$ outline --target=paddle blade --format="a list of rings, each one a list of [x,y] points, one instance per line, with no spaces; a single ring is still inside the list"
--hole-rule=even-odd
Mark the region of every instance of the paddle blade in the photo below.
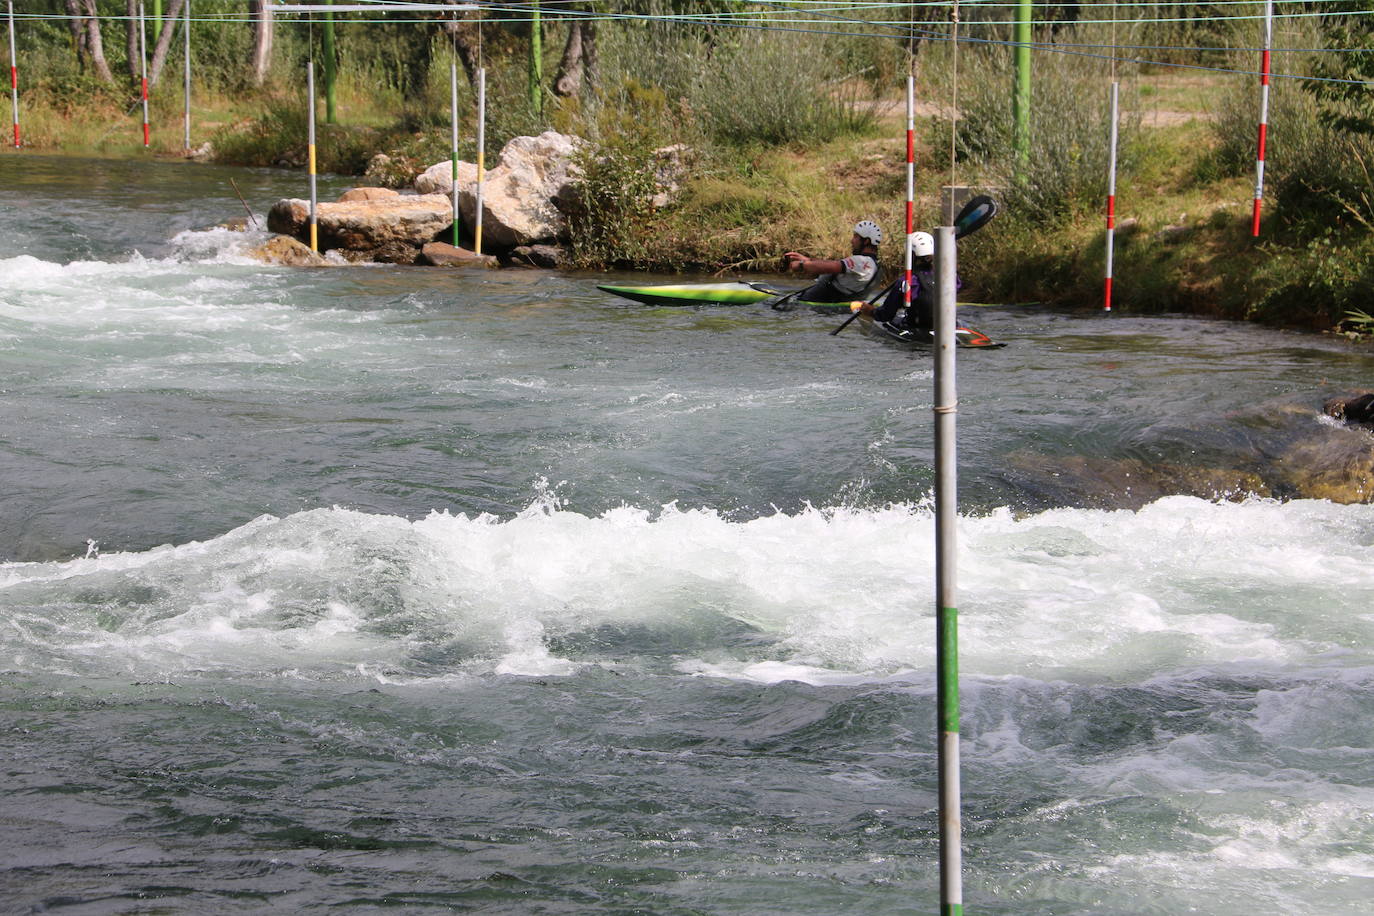
[[[994,218],[998,211],[998,207],[994,199],[986,195],[978,195],[971,199],[961,210],[954,220],[955,238],[961,238],[975,232]]]

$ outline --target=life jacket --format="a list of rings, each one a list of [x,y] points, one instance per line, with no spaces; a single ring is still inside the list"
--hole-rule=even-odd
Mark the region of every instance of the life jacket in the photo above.
[[[884,275],[881,266],[876,264],[872,278],[857,292],[847,292],[836,287],[836,281],[842,274],[826,274],[796,296],[796,300],[802,303],[811,302],[830,303],[843,302],[864,299],[882,286]]]
[[[933,316],[936,304],[936,285],[934,268],[926,270],[913,270],[912,276],[914,287],[910,309],[899,323],[906,327],[915,329],[928,330],[933,327]],[[895,285],[879,308],[874,311],[874,320],[893,322],[905,305],[905,279]]]

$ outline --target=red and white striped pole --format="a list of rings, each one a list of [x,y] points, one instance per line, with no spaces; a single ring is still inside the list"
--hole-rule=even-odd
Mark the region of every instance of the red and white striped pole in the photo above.
[[[144,13],[144,5],[140,2],[138,6],[138,11],[140,31],[140,52],[142,63],[142,85],[143,137],[145,149],[150,146],[150,140],[147,63],[146,42],[146,19]]]
[[[13,2],[9,0],[7,4],[9,35],[9,47],[11,63],[12,107],[13,133],[13,142],[16,149],[21,147],[20,134],[18,91],[17,64]]]
[[[906,234],[904,245],[905,249],[905,282],[904,305],[909,312],[912,296],[912,279],[913,257],[910,237],[914,231],[914,201],[915,197],[914,154],[915,147],[914,134],[915,113],[914,90],[914,75],[909,75],[907,81],[907,128],[906,133],[907,155],[906,165],[907,171]]]
[[[1106,214],[1106,247],[1104,293],[1104,311],[1111,312],[1112,302],[1116,187],[1118,140],[1118,115],[1119,83],[1114,81],[1111,85],[1109,96],[1110,125],[1109,134],[1109,161],[1108,190]]]
[[[1272,34],[1272,19],[1273,7],[1272,0],[1266,0],[1265,7],[1264,33],[1261,62],[1261,85],[1257,151],[1256,181],[1253,205],[1252,224],[1252,237],[1259,237],[1260,231],[1262,199],[1263,195],[1270,85]]]

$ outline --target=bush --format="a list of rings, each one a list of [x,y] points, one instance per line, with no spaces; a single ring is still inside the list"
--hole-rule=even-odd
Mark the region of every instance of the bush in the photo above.
[[[1105,198],[1109,155],[1107,82],[1101,61],[1074,55],[1040,53],[1034,58],[1029,150],[1023,163],[1015,152],[1012,101],[1013,62],[1011,48],[992,46],[961,55],[958,104],[961,112],[956,141],[957,156],[983,174],[980,183],[1002,187],[1009,214],[1035,225],[1058,224],[1084,207],[1099,207]],[[1138,115],[1128,114],[1123,90],[1119,127],[1118,174],[1128,172],[1137,153],[1140,135]],[[1092,32],[1066,32],[1066,40],[1077,42],[1092,41]],[[948,137],[950,127],[947,119],[937,126],[937,134]],[[937,87],[937,98],[948,98],[948,84]],[[936,73],[949,69],[941,63],[932,66]]]
[[[595,132],[597,138],[588,142],[575,157],[582,174],[577,203],[568,215],[571,240],[571,259],[575,266],[587,268],[614,265],[627,268],[644,267],[647,251],[644,240],[654,208],[653,199],[660,190],[657,177],[657,162],[654,151],[662,138],[654,128],[664,120],[667,104],[663,94],[631,84],[623,89],[632,103],[628,108],[613,111],[606,108]]]

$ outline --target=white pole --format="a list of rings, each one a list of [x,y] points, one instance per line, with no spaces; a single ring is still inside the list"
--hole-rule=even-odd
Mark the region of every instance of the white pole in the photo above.
[[[140,31],[140,52],[142,64],[142,100],[143,122],[143,135],[145,148],[150,147],[150,139],[148,93],[147,61],[146,44],[146,19],[144,13],[144,5],[140,2],[138,6],[138,12]]]
[[[941,913],[962,913],[958,664],[957,641],[957,478],[955,422],[957,409],[955,368],[957,265],[955,230],[951,225],[936,229],[937,290],[935,388],[936,529],[937,651],[937,703]]]
[[[184,46],[184,151],[189,156],[191,149],[191,103],[192,81],[191,46],[190,34],[191,20],[190,12],[191,6],[191,0],[186,0],[184,8],[183,30]]]
[[[316,166],[316,124],[315,101],[315,85],[313,61],[307,61],[308,161],[310,199],[310,244],[312,251],[318,252],[317,191]]]
[[[452,155],[451,168],[452,185],[451,190],[453,223],[452,232],[452,243],[455,248],[459,246],[460,238],[459,191],[458,182],[458,145],[459,139],[457,61],[451,60],[451,151]]]
[[[1272,19],[1273,9],[1272,0],[1266,0],[1261,66],[1261,86],[1256,168],[1256,181],[1253,204],[1252,219],[1252,237],[1258,237],[1260,233],[1261,212],[1264,182],[1269,100],[1272,36]]]
[[[478,103],[477,146],[477,177],[476,200],[475,253],[482,254],[482,234],[484,218],[484,152],[486,109],[486,75],[485,68],[479,68],[477,73],[478,81]]]
[[[13,4],[12,0],[7,3],[8,15],[9,39],[9,46],[11,65],[13,138],[14,146],[17,150],[21,147],[20,134],[17,65]]]
[[[1104,311],[1111,311],[1112,303],[1116,186],[1118,143],[1118,115],[1119,83],[1114,81],[1110,86],[1109,99],[1110,122],[1109,137],[1109,160],[1108,191],[1106,221],[1106,259],[1104,289]]]

